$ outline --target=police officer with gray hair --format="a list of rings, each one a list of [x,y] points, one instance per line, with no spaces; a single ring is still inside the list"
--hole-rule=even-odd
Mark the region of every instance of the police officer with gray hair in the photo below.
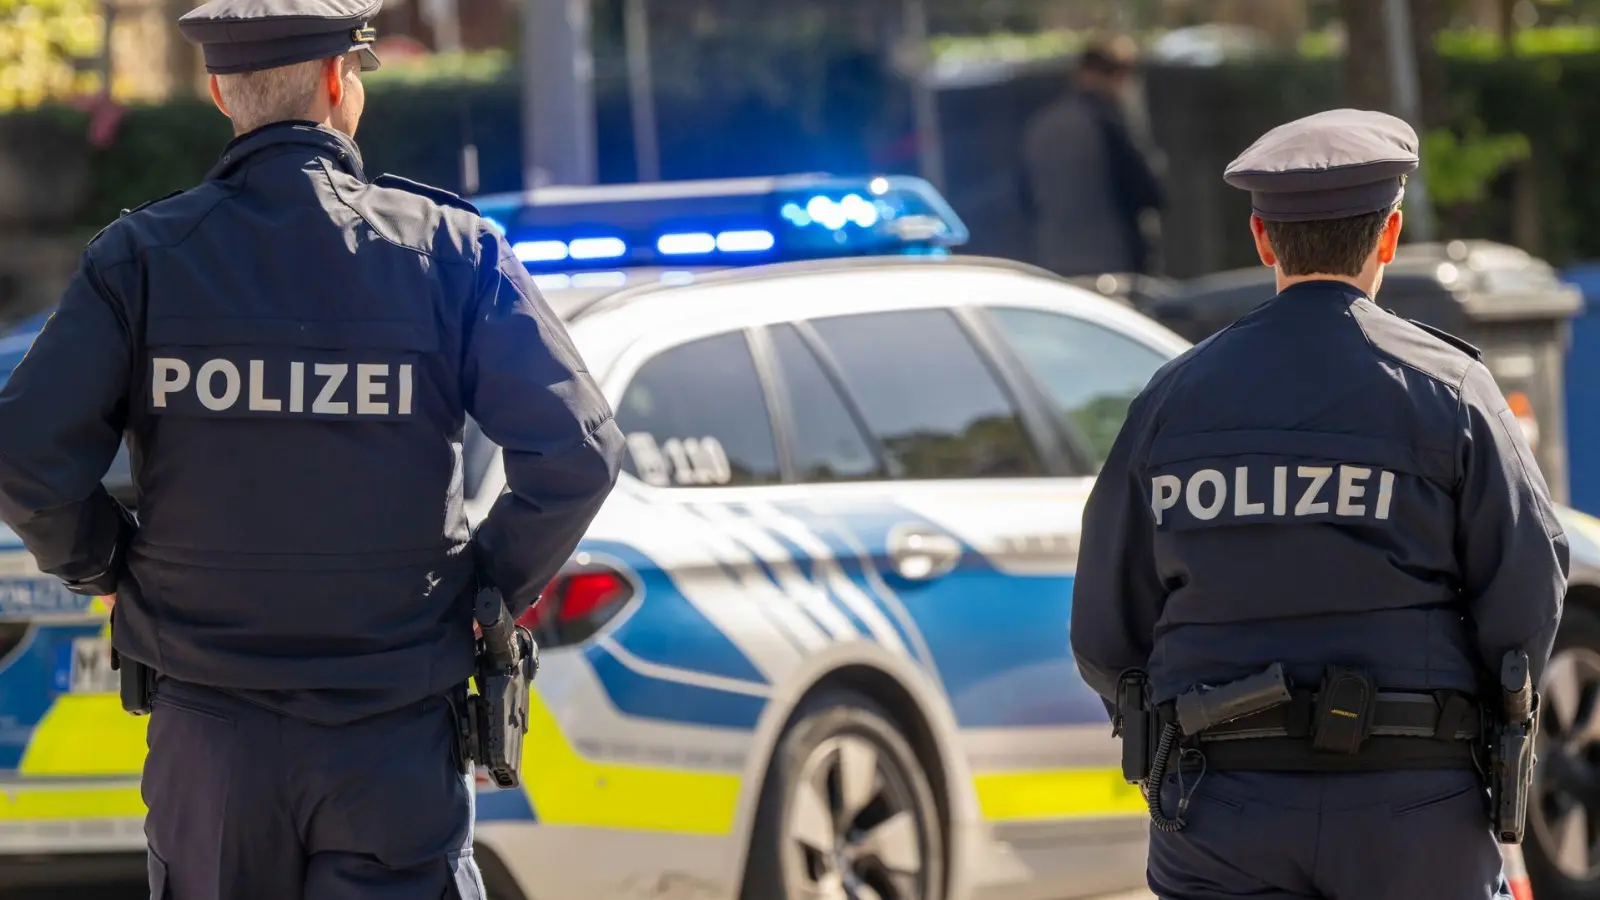
[[[1163,900],[1507,897],[1496,839],[1520,839],[1521,818],[1486,806],[1481,769],[1503,771],[1497,799],[1513,805],[1531,760],[1526,729],[1510,760],[1485,750],[1502,679],[1526,702],[1551,651],[1566,587],[1569,546],[1526,440],[1477,349],[1458,338],[1389,313],[1373,302],[1399,241],[1404,180],[1418,165],[1416,133],[1394,116],[1346,109],[1321,113],[1272,129],[1227,167],[1225,181],[1251,193],[1251,230],[1262,262],[1276,269],[1279,294],[1161,369],[1136,399],[1087,504],[1071,624],[1071,641],[1083,679],[1106,700],[1123,741],[1125,777],[1143,786],[1153,814],[1148,883]]]
[[[60,305],[0,395],[0,513],[46,571],[82,595],[114,595],[112,640],[123,670],[150,673],[148,695],[135,678],[131,711],[151,710],[143,785],[151,894],[159,900],[483,897],[482,879],[472,856],[473,781],[459,714],[474,667],[474,606],[482,588],[497,589],[511,618],[524,613],[571,553],[615,482],[622,442],[609,408],[566,333],[503,237],[464,199],[392,176],[368,177],[354,139],[365,99],[359,73],[378,67],[370,25],[381,0],[212,0],[181,18],[182,34],[202,45],[213,99],[237,132],[202,184],[127,213],[90,241]],[[503,449],[508,488],[474,535],[463,513],[461,439],[468,415]],[[112,498],[100,482],[123,439],[130,450],[138,516]]]

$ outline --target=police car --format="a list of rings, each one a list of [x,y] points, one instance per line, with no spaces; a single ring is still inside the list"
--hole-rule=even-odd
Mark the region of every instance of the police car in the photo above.
[[[477,850],[493,897],[557,900],[619,897],[902,900],[1079,897],[1142,885],[1147,817],[1139,794],[1122,781],[1103,706],[1077,677],[1066,634],[1083,502],[1133,395],[1185,342],[1127,307],[1017,264],[945,255],[966,233],[936,192],[917,179],[787,179],[561,189],[479,200],[539,280],[615,410],[629,450],[618,486],[570,561],[526,620],[543,646],[520,789],[477,793]],[[137,862],[144,721],[121,713],[106,666],[102,607],[60,591],[10,539],[0,556],[0,754],[0,850],[14,862],[76,854],[70,874],[107,852]],[[1574,780],[1550,786],[1541,827],[1567,841],[1587,798],[1577,788],[1600,672],[1600,527],[1564,512],[1574,540],[1574,591],[1551,690],[1553,722],[1573,739]],[[481,517],[505,485],[497,449],[470,430],[464,450],[470,516]]]

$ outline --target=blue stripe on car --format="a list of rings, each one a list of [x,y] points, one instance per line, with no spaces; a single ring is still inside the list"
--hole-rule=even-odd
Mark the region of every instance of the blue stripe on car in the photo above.
[[[584,652],[608,696],[619,711],[628,715],[683,724],[753,731],[766,702],[763,698],[647,676],[632,670],[601,646],[591,644]]]

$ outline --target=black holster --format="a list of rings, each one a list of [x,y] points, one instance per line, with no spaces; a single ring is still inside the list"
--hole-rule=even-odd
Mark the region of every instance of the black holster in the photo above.
[[[110,656],[111,668],[119,673],[119,689],[122,708],[127,712],[136,716],[148,715],[152,711],[157,675],[156,671],[143,663],[122,657],[113,645]],[[110,627],[114,641],[115,623],[115,606],[110,615]]]
[[[529,631],[513,623],[497,592],[486,591],[479,594],[476,614],[483,636],[477,643],[474,681],[477,691],[466,699],[462,735],[469,757],[485,768],[492,780],[502,789],[520,785],[523,739],[529,726],[529,693],[538,669],[538,649]]]
[[[1147,675],[1141,670],[1133,669],[1125,672],[1119,678],[1113,724],[1113,736],[1121,738],[1123,776],[1129,784],[1140,784],[1149,776],[1152,767],[1157,731],[1156,709],[1151,702]]]
[[[1499,683],[1501,704],[1494,717],[1495,724],[1488,742],[1490,815],[1494,834],[1501,844],[1519,844],[1523,841],[1540,717],[1540,697],[1531,685],[1528,656],[1520,651],[1510,651],[1502,661]]]

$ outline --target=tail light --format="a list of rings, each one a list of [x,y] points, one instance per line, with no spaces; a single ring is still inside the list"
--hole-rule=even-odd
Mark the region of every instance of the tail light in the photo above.
[[[539,601],[518,620],[518,624],[528,627],[543,649],[577,643],[590,637],[622,610],[635,594],[633,582],[614,566],[597,560],[587,553],[578,553],[541,594]]]

